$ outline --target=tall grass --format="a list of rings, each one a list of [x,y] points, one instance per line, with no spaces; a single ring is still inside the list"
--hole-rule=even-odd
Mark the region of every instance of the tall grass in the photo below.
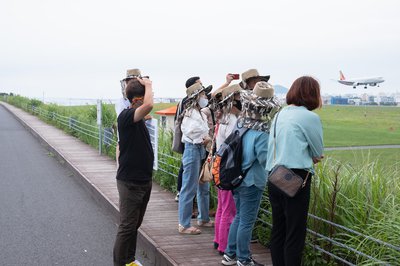
[[[310,213],[359,232],[363,234],[400,247],[400,174],[398,170],[398,162],[394,162],[391,167],[383,167],[378,159],[371,159],[356,167],[329,159],[317,167],[317,174],[313,181],[310,209]],[[314,219],[309,217],[309,228],[348,246],[392,265],[399,265],[400,252],[376,243],[362,236],[357,235]],[[322,246],[329,251],[356,264],[376,264],[377,262],[335,245],[317,237],[310,237],[309,241]]]

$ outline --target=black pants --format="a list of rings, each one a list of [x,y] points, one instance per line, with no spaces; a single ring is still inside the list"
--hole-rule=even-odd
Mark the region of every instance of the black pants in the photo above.
[[[143,220],[151,192],[152,185],[151,181],[143,184],[139,184],[117,180],[117,186],[119,194],[120,216],[120,223],[119,225],[113,252],[113,260],[115,266],[125,265],[135,260],[137,236],[137,232]]]
[[[272,214],[273,224],[270,243],[270,247],[272,260],[274,266],[294,266],[301,265],[302,254],[305,243],[307,218],[310,196],[311,175],[310,173],[305,187],[301,189],[295,197],[291,198],[286,196],[270,183],[268,183],[269,197],[272,208]],[[306,176],[307,172],[303,170],[291,169],[293,170],[304,179]]]

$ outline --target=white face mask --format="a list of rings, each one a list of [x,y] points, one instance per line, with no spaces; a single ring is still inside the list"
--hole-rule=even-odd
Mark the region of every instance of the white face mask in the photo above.
[[[200,98],[198,102],[200,107],[203,108],[207,106],[208,104],[208,99],[204,98]]]

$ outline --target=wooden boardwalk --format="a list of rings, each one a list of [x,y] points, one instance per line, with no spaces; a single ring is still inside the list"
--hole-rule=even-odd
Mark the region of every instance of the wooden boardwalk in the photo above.
[[[163,189],[154,182],[152,192],[146,214],[138,238],[138,243],[145,251],[151,262],[157,265],[221,265],[221,257],[213,248],[213,229],[202,229],[202,234],[194,236],[180,235],[177,230],[178,223],[177,204],[172,193]],[[78,179],[92,195],[111,211],[117,220],[118,214],[118,195],[115,178],[116,174],[116,162],[106,156],[99,155],[98,151],[88,145],[58,129],[45,123],[35,116],[5,103],[0,102],[10,112],[15,115],[17,119],[51,151],[61,160],[66,162],[67,166],[75,172]],[[269,250],[259,244],[252,244],[251,249],[255,260],[266,265],[272,265]]]

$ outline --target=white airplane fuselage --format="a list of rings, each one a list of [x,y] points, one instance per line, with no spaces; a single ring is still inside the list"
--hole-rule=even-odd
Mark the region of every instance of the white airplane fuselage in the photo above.
[[[378,84],[383,82],[386,81],[382,78],[384,77],[373,77],[361,78],[345,79],[342,73],[340,71],[341,78],[338,80],[337,81],[342,84],[350,86],[354,86],[352,87],[355,88],[360,85],[364,85],[364,88],[367,88],[368,84],[370,86],[379,86]]]

